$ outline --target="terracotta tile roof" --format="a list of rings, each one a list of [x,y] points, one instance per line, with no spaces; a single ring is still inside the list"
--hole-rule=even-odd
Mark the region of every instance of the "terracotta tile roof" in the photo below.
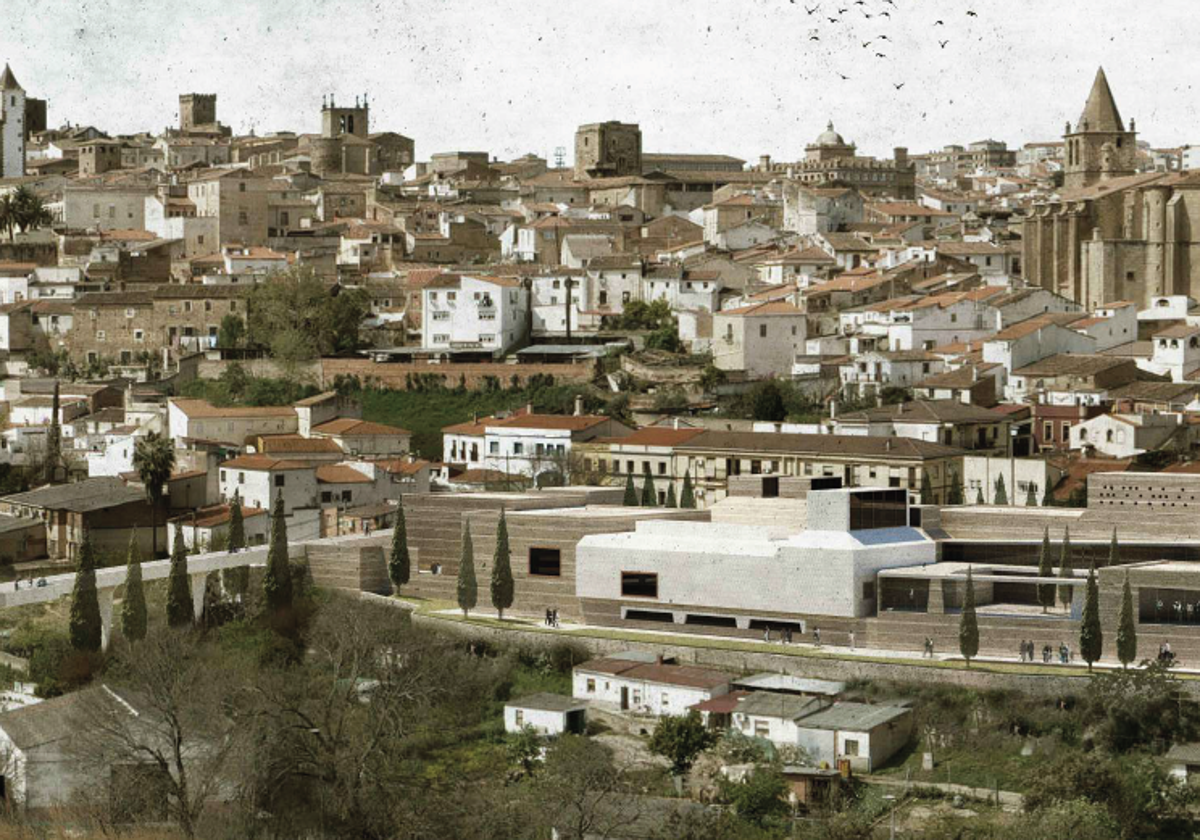
[[[373,483],[370,477],[351,467],[340,464],[326,464],[316,467],[316,478],[319,483],[337,484]]]
[[[937,458],[961,455],[961,449],[936,443],[900,437],[845,435],[705,431],[703,434],[679,446],[679,450],[704,452],[709,451],[770,452],[875,458]]]
[[[186,526],[194,525],[199,528],[212,528],[226,523],[231,520],[231,505],[223,504],[197,509],[194,520],[191,513],[170,520]],[[267,509],[243,505],[241,507],[243,519],[247,519],[268,514]]]
[[[1107,370],[1131,364],[1130,360],[1124,358],[1095,354],[1064,354],[1053,355],[1012,372],[1014,376],[1092,376]]]
[[[377,467],[388,474],[397,475],[413,475],[418,473],[422,470],[433,466],[432,462],[421,459],[398,458],[373,462]]]
[[[606,439],[610,442],[622,446],[672,447],[688,441],[703,433],[705,429],[695,428],[682,428],[676,429],[671,427],[647,426],[639,429],[630,435],[624,437]]]
[[[988,341],[1014,341],[1036,332],[1037,330],[1053,326],[1068,327],[1075,322],[1088,317],[1086,313],[1049,313],[1029,318],[1009,326],[989,338]]]
[[[236,406],[221,408],[212,405],[204,399],[181,398],[171,399],[171,403],[190,418],[254,418],[277,417],[296,417],[295,409],[290,406],[279,406],[257,407]]]
[[[727,685],[733,677],[728,673],[694,666],[646,663],[629,660],[609,658],[601,658],[588,661],[576,666],[576,670],[591,673],[598,673],[661,684],[686,686],[703,689],[712,689]]]
[[[277,435],[263,436],[261,440],[261,453],[266,455],[275,454],[296,454],[300,453],[311,454],[325,453],[330,454],[342,454],[342,449],[335,442],[327,438],[307,438],[297,435]]]
[[[406,429],[354,418],[338,418],[312,427],[312,433],[336,436],[382,436],[409,435],[412,433]]]
[[[713,314],[719,316],[804,316],[804,311],[788,302],[781,300],[772,300],[727,310],[722,310]]]
[[[1198,333],[1200,333],[1200,325],[1195,325],[1184,323],[1179,323],[1153,333],[1153,338],[1186,338]]]
[[[275,458],[264,455],[240,455],[220,464],[220,469],[239,469],[255,471],[265,471],[304,470],[313,469],[313,464],[308,462]]]

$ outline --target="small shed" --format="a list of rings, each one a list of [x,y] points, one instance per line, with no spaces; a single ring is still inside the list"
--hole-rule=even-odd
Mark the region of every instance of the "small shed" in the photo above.
[[[551,693],[539,693],[506,703],[504,715],[506,732],[517,733],[529,726],[542,735],[585,734],[587,701]]]
[[[1200,743],[1193,742],[1173,745],[1162,759],[1170,776],[1178,781],[1194,785],[1200,784]]]
[[[835,768],[841,760],[848,761],[854,770],[869,773],[883,764],[909,741],[913,725],[913,713],[910,707],[844,702],[835,704],[796,721],[799,745],[818,761]]]
[[[843,781],[843,776],[838,770],[799,765],[784,765],[781,771],[789,789],[789,800],[806,807],[829,804],[840,794]]]

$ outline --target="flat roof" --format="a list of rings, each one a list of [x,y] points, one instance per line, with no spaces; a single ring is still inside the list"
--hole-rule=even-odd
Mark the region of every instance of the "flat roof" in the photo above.
[[[1036,567],[1023,565],[987,564],[952,562],[894,568],[878,571],[879,578],[930,579],[928,580],[959,578],[965,580],[969,568],[974,581],[989,582],[1044,583],[1046,579],[1038,576]],[[1086,576],[1081,569],[1072,569],[1072,578],[1058,578],[1058,567],[1054,566],[1054,585],[1079,586],[1086,585]],[[1189,566],[1195,570],[1200,567]]]
[[[556,712],[567,712],[588,707],[588,701],[562,695],[546,692],[542,692],[506,702],[506,707]]]
[[[910,708],[904,707],[846,702],[837,704],[804,718],[799,725],[805,728],[868,731],[912,712]]]
[[[837,695],[844,691],[846,686],[844,682],[801,677],[787,674],[766,672],[737,679],[734,684],[740,686],[768,691],[800,692],[808,694]]]

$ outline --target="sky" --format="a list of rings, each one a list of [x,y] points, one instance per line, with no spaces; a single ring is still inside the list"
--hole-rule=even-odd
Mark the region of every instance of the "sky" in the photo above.
[[[217,93],[219,119],[239,132],[318,131],[322,94],[333,93],[340,105],[369,94],[371,131],[397,131],[415,139],[418,160],[438,151],[476,150],[506,159],[530,152],[551,158],[563,146],[569,163],[577,125],[611,119],[640,123],[646,152],[725,153],[755,162],[760,154],[794,161],[829,121],[864,153],[888,156],[896,145],[917,153],[988,138],[1010,143],[1060,139],[1065,121],[1077,121],[1098,66],[1104,66],[1123,118],[1135,117],[1141,137],[1157,147],[1200,143],[1197,104],[1200,69],[1194,40],[1200,16],[1198,0],[1157,0],[1152,4],[1090,0],[537,0],[151,0],[0,0],[0,61],[8,61],[28,95],[48,99],[50,124],[92,124],[114,135],[176,125],[180,92]]]

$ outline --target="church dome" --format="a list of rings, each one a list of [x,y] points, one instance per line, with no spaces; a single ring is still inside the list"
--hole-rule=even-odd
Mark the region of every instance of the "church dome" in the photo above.
[[[827,126],[826,130],[819,135],[816,139],[814,145],[819,146],[842,146],[846,145],[842,136],[835,131],[831,120]]]

